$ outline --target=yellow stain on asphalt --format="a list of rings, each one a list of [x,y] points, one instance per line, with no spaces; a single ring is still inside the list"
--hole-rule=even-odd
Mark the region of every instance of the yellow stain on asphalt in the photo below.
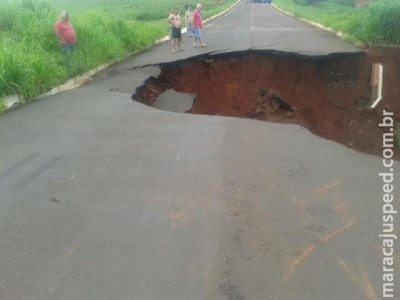
[[[303,199],[299,199],[296,197],[291,197],[290,201],[296,204],[298,208],[301,213],[306,219],[308,223],[310,223],[314,222],[314,218],[307,208],[307,201]]]
[[[176,228],[179,224],[180,223],[185,222],[187,219],[187,217],[184,211],[180,210],[176,211],[170,211],[168,214],[168,218],[170,219],[170,223],[172,228]]]
[[[325,194],[329,191],[338,186],[342,181],[342,179],[338,179],[333,182],[326,185],[320,188],[313,190],[312,193],[315,196],[321,196]]]
[[[291,278],[298,267],[298,266],[310,256],[318,246],[324,244],[333,239],[343,232],[347,230],[353,226],[356,220],[354,217],[349,223],[335,231],[326,235],[322,237],[318,237],[318,240],[314,243],[304,248],[298,256],[294,257],[284,278],[284,282]]]
[[[350,278],[357,286],[363,290],[367,297],[367,299],[374,300],[378,299],[367,272],[366,273],[365,266],[361,264],[361,270],[359,276],[355,273],[343,259],[333,250],[331,250],[331,251],[339,262],[339,263],[346,273]]]

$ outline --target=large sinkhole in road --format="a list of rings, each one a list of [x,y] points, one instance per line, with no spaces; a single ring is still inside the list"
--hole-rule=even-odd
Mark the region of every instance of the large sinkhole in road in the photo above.
[[[362,54],[334,55],[322,57],[300,57],[284,55],[254,55],[249,53],[240,55],[228,54],[213,58],[205,57],[174,62],[160,65],[161,73],[158,78],[152,77],[136,90],[133,99],[147,105],[166,110],[179,111],[194,114],[214,115],[247,118],[264,121],[299,124],[319,136],[333,140],[363,152],[377,155],[380,151],[382,132],[378,125],[382,115],[376,110],[371,110],[371,65]]]

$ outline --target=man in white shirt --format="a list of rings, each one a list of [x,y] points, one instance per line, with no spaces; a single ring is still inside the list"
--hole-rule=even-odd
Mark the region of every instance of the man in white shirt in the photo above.
[[[185,20],[186,24],[187,34],[186,32],[187,37],[193,37],[194,35],[193,18],[193,12],[191,7],[188,7],[188,9],[185,15]]]

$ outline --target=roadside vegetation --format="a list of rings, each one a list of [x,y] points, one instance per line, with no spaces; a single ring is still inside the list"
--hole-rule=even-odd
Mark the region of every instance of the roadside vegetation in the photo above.
[[[152,0],[71,0],[67,1],[63,0],[50,0],[52,6],[60,11],[67,10],[74,14],[86,10],[104,13],[110,16],[116,17],[120,19],[142,21],[153,21],[166,20],[171,8],[180,8],[182,16],[189,6],[194,9],[199,2],[203,4],[204,12],[204,17],[207,18],[227,8],[237,1],[235,0]]]
[[[0,114],[5,110],[4,99],[7,95],[17,94],[23,101],[28,101],[75,76],[81,74],[102,64],[122,59],[127,55],[143,49],[153,44],[159,38],[168,34],[168,26],[165,20],[173,6],[182,9],[182,15],[188,6],[196,7],[197,2],[190,3],[191,0],[156,0],[152,1],[144,0],[65,0],[0,0]],[[59,18],[60,14],[64,9],[71,13],[71,22],[75,29],[78,39],[78,48],[67,62],[63,56],[58,41],[53,31],[54,24]],[[233,4],[237,0],[202,1],[205,11],[205,18],[223,10]]]
[[[292,13],[297,17],[303,18],[317,22],[331,28],[336,31],[344,33],[347,39],[354,42],[359,41],[365,45],[384,44],[400,45],[400,1],[394,0],[274,0],[275,4],[283,9]]]
[[[295,17],[304,18],[319,23],[344,34],[346,39],[351,42],[362,42],[365,46],[382,45],[400,45],[400,0],[274,0],[274,3],[281,8],[294,14]],[[395,134],[395,140],[398,148],[400,149],[400,124],[398,124]]]

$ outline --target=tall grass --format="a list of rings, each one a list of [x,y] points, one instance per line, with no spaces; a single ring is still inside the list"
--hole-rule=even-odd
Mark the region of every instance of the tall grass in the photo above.
[[[8,94],[12,94],[16,93],[25,99],[30,99],[43,91],[48,89],[66,78],[67,71],[62,65],[63,58],[58,49],[59,47],[52,31],[53,25],[53,21],[55,16],[47,2],[41,1],[30,1],[12,2],[11,1],[0,1],[0,26],[1,30],[0,37],[0,97]]]
[[[333,2],[340,5],[350,6],[354,6],[354,4],[355,0],[316,0],[294,0],[294,3],[302,5],[314,5],[322,3]]]
[[[153,43],[155,39],[163,35],[165,30],[159,26],[155,27],[148,24],[141,24],[134,22],[128,23],[123,20],[98,12],[83,12],[72,17],[72,22],[78,37],[78,47],[68,63],[63,56],[58,41],[53,32],[54,23],[58,18],[58,12],[52,8],[48,1],[34,0],[12,1],[0,0],[0,97],[12,94],[17,94],[25,100],[29,100],[71,77],[111,60],[120,58],[135,50],[141,49]]]
[[[279,6],[291,12],[296,16],[318,22],[335,30],[345,33],[351,41],[360,41],[366,45],[377,44],[400,44],[400,1],[396,0],[371,0],[370,3],[358,8],[354,6],[354,0],[275,0],[274,2]]]
[[[373,1],[368,5],[359,10],[359,13],[351,21],[349,25],[349,31],[358,39],[366,44],[375,44],[379,43],[384,44],[400,44],[400,1],[386,0],[381,0],[377,1]]]
[[[209,17],[212,12],[219,12],[227,5],[231,5],[238,0],[67,0],[50,0],[53,6],[60,11],[67,10],[75,14],[83,10],[93,10],[105,13],[110,16],[121,18],[127,20],[146,21],[154,21],[164,19],[168,16],[171,8],[179,8],[183,13],[189,6],[193,8],[200,2],[202,3],[205,15]]]
[[[100,65],[123,57],[132,52],[143,49],[153,44],[156,39],[168,33],[168,26],[165,21],[171,7],[179,7],[183,10],[190,6],[195,6],[197,2],[189,3],[185,0],[111,0],[54,0],[50,2],[46,0],[0,0],[0,113],[5,109],[1,99],[8,95],[17,94],[25,101],[29,100],[74,76],[82,73]],[[71,22],[75,29],[78,39],[77,49],[68,60],[63,57],[59,43],[53,31],[54,25],[63,10],[71,10]],[[203,0],[206,11],[220,11],[237,0]]]

